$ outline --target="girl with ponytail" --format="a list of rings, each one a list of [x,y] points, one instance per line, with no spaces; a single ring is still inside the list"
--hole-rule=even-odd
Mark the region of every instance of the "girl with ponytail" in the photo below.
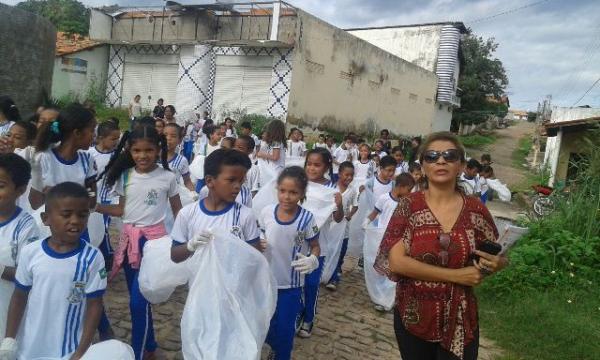
[[[13,100],[9,96],[3,95],[0,98],[0,136],[5,135],[10,129],[13,124],[17,121],[21,120],[21,116],[17,107]]]

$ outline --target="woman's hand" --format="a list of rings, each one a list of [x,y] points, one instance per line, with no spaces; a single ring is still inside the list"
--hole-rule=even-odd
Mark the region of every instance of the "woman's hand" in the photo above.
[[[507,265],[507,261],[506,257],[497,255],[493,255],[479,250],[475,250],[474,253],[480,256],[479,262],[474,262],[474,266],[478,269],[485,274],[491,274],[499,271],[503,269]]]
[[[453,277],[452,282],[462,285],[467,286],[473,287],[479,285],[483,279],[483,275],[478,267],[472,266],[467,267],[453,270]]]

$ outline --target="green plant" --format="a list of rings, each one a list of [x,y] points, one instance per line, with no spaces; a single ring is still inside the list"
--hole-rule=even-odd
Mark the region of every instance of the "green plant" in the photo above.
[[[496,137],[493,135],[489,135],[473,134],[471,135],[465,135],[459,136],[460,141],[465,147],[470,148],[480,148],[486,145],[492,144],[496,141]]]
[[[526,159],[528,155],[531,150],[533,144],[533,140],[530,135],[526,135],[519,139],[518,144],[512,154],[513,166],[520,168],[525,168],[524,164],[526,163]]]
[[[252,128],[252,132],[260,139],[264,128],[267,123],[272,120],[277,119],[275,118],[257,114],[245,114],[239,118],[240,119],[237,123],[238,129],[238,134],[240,131],[239,127],[242,122],[250,122]]]

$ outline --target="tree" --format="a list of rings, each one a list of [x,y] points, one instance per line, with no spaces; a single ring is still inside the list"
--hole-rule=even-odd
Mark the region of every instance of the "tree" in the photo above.
[[[17,7],[36,14],[46,18],[55,25],[58,30],[66,32],[87,35],[89,30],[89,21],[90,11],[80,2],[76,0],[27,0],[16,4]]]
[[[459,87],[462,91],[461,100],[461,108],[455,110],[453,114],[453,123],[458,124],[462,123],[469,124],[476,124],[487,120],[490,115],[505,116],[508,109],[507,105],[497,101],[489,101],[489,99],[501,99],[508,84],[508,79],[502,62],[493,56],[498,47],[494,38],[485,39],[472,33],[469,28],[462,42],[463,67],[459,81]]]

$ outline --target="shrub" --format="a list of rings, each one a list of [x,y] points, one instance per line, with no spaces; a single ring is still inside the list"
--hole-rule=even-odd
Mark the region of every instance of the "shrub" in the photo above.
[[[491,144],[497,140],[493,135],[485,135],[475,134],[473,135],[465,135],[459,136],[460,141],[465,147],[470,148],[478,148],[487,145]]]

